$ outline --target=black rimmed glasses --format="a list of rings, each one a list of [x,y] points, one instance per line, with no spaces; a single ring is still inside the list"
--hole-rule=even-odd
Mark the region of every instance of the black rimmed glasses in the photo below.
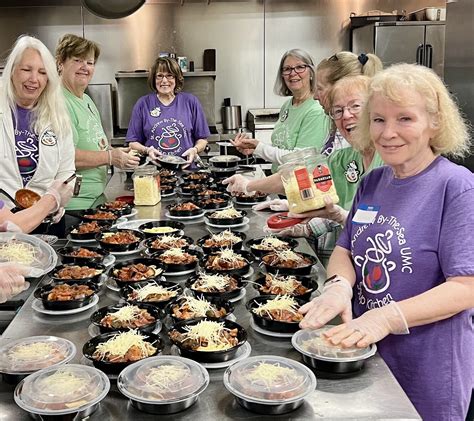
[[[300,74],[304,72],[310,66],[305,64],[301,64],[303,65],[292,66],[288,66],[282,67],[281,72],[282,75],[287,76],[291,74],[293,70],[296,74]]]
[[[164,79],[165,77],[168,80],[174,80],[175,78],[175,76],[174,75],[170,73],[164,74],[158,73],[160,74],[156,74],[155,77],[156,80],[160,80],[160,81]]]
[[[359,114],[362,108],[362,104],[359,102],[351,102],[346,106],[342,107],[336,106],[331,108],[329,113],[330,117],[334,120],[338,120],[342,118],[345,110],[347,110],[350,114],[355,115]]]

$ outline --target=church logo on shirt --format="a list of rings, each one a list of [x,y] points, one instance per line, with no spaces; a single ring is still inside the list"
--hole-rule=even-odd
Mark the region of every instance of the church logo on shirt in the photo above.
[[[378,233],[372,238],[368,236],[366,240],[370,245],[365,251],[365,256],[354,256],[354,261],[357,266],[361,268],[362,278],[362,283],[365,290],[376,295],[383,292],[390,286],[390,274],[396,267],[396,262],[389,260],[390,255],[392,252],[392,247],[391,240],[394,234],[392,230],[388,230],[384,233]]]
[[[349,162],[344,173],[346,180],[350,183],[356,183],[359,181],[360,177],[360,172],[356,161],[354,160],[350,162]]]
[[[51,130],[46,130],[41,134],[40,141],[43,145],[48,146],[52,146],[56,145],[57,141],[57,137],[53,131]]]
[[[150,111],[150,115],[153,117],[159,117],[161,114],[161,109],[160,107],[156,107]]]
[[[158,145],[161,149],[165,151],[169,151],[177,149],[181,145],[180,139],[183,137],[176,123],[172,124],[164,127],[163,126],[161,136],[158,140]]]
[[[283,122],[288,118],[288,117],[289,112],[287,108],[282,114],[280,118],[280,121]]]

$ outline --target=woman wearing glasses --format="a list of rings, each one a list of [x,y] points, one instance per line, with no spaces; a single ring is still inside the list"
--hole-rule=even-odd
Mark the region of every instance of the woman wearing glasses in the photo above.
[[[107,165],[113,165],[123,169],[130,169],[138,166],[139,158],[129,153],[128,149],[122,148],[110,148],[109,143],[103,130],[99,113],[93,101],[85,92],[88,85],[94,74],[96,62],[100,54],[100,50],[97,44],[84,38],[71,34],[66,34],[59,40],[56,50],[56,64],[62,81],[63,91],[72,124],[74,145],[75,145],[75,162],[77,171],[83,178],[79,195],[72,198],[68,204],[67,209],[86,209],[91,207],[96,200],[104,191],[107,179]]]
[[[207,144],[207,138],[210,134],[206,119],[200,102],[194,95],[182,92],[184,77],[176,59],[165,57],[159,57],[155,61],[150,72],[148,82],[149,86],[154,92],[140,98],[134,106],[126,137],[126,140],[133,149],[148,153],[151,159],[156,159],[158,155],[173,155],[185,157],[188,162],[187,166],[191,165],[199,153],[203,152]]]
[[[330,122],[319,103],[313,98],[316,84],[316,79],[313,61],[308,53],[299,49],[293,49],[286,52],[281,59],[277,76],[274,87],[274,92],[281,96],[292,96],[282,106],[279,115],[279,119],[272,133],[272,145],[266,144],[256,139],[247,138],[245,134],[238,134],[232,142],[240,152],[246,155],[252,154],[257,157],[262,158],[273,163],[273,173],[282,162],[282,157],[295,149],[314,147],[321,149],[329,133]]]

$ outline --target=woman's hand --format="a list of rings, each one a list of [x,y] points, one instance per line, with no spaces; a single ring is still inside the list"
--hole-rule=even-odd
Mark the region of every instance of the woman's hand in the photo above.
[[[14,296],[29,288],[29,283],[25,281],[24,276],[28,274],[28,270],[26,267],[13,263],[2,263],[0,266],[0,303],[5,302]]]
[[[157,158],[162,155],[159,150],[158,150],[152,146],[151,146],[147,148],[146,149],[147,154],[151,161],[157,161]]]
[[[324,208],[299,214],[290,212],[288,216],[290,217],[303,218],[311,218],[315,217],[328,219],[336,222],[342,225],[345,225],[348,215],[348,211],[337,205],[333,203],[332,199],[328,196],[324,196],[324,201],[326,205]]]
[[[353,293],[352,286],[349,281],[339,276],[340,280],[325,287],[322,294],[303,306],[298,311],[306,316],[300,323],[300,328],[305,329],[316,329],[325,325],[335,317],[341,315],[343,322],[349,322],[352,318],[352,305],[351,301]]]
[[[226,190],[231,193],[243,193],[247,195],[250,193],[247,189],[250,180],[239,174],[236,174],[223,180],[222,184],[227,186]]]
[[[323,334],[333,345],[341,345],[345,347],[355,346],[363,348],[367,347],[371,344],[379,341],[390,334],[410,334],[406,320],[397,303],[392,300],[388,305],[370,310],[365,313],[358,318],[330,329]]]
[[[187,159],[187,164],[183,166],[183,170],[184,169],[188,167],[193,163],[196,158],[196,157],[198,154],[198,149],[195,147],[191,147],[182,154],[182,157]]]
[[[238,133],[234,139],[229,141],[236,147],[239,152],[245,155],[252,155],[257,146],[259,142],[259,141],[255,139],[247,138],[247,135],[243,133]]]
[[[133,153],[129,153],[131,148],[113,148],[108,151],[110,155],[110,164],[123,170],[132,169],[136,168],[139,164],[140,158]]]
[[[286,228],[280,229],[273,229],[266,226],[264,228],[264,232],[274,235],[282,237],[303,237],[308,238],[312,235],[312,231],[308,224],[309,220],[302,220],[302,222]]]
[[[74,188],[74,183],[72,182],[66,184],[61,180],[55,180],[48,189],[46,193],[54,197],[56,204],[55,208],[51,210],[51,213],[56,213],[60,208],[65,206],[71,198],[73,194]]]
[[[288,202],[288,200],[284,199],[274,199],[272,200],[267,200],[265,201],[252,206],[252,209],[257,211],[269,208],[273,211],[288,211],[289,207]]]

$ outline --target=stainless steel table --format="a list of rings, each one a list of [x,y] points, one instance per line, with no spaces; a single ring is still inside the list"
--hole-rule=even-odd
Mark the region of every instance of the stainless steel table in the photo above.
[[[377,354],[367,362],[365,371],[352,378],[337,380],[318,379],[317,389],[305,400],[303,405],[292,413],[279,416],[267,416],[255,414],[244,409],[235,402],[232,395],[225,389],[222,380],[224,369],[210,370],[211,382],[196,404],[184,412],[167,416],[159,416],[159,420],[220,420],[241,419],[264,420],[277,419],[288,420],[341,419],[366,419],[415,420],[420,418],[413,406],[381,358]],[[66,338],[74,342],[78,350],[73,362],[87,364],[81,352],[83,344],[90,339],[89,331],[90,327],[89,317],[97,308],[117,302],[120,296],[115,292],[103,287],[99,303],[95,308],[70,316],[48,316],[36,312],[30,307],[34,298],[30,296],[25,304],[4,333],[1,342],[13,338],[27,337],[34,335],[54,335]],[[248,339],[252,347],[252,355],[272,354],[300,360],[300,356],[292,347],[289,339],[274,338],[257,333],[249,326],[250,316],[245,307],[245,301],[257,294],[252,286],[248,284],[246,297],[236,304],[235,314],[238,322],[248,330]],[[101,404],[99,410],[90,417],[91,420],[145,420],[158,418],[158,416],[140,412],[131,406],[126,398],[121,395],[112,380],[112,388],[105,400]],[[0,382],[0,420],[28,420],[29,416],[14,404],[13,395],[14,386]],[[116,172],[110,182],[105,195],[110,199],[130,193],[131,184],[124,173]],[[262,235],[262,228],[268,214],[254,212],[249,207],[250,224],[242,229],[250,239]],[[166,206],[171,201],[164,201],[153,207],[139,207],[137,218],[143,219],[163,217],[166,212]],[[201,220],[186,222],[186,234],[197,239],[208,233],[206,224]],[[306,241],[299,239],[299,250],[306,252],[312,251]],[[324,277],[324,268],[317,266],[315,274],[320,282]],[[170,352],[169,345],[164,350],[165,354]]]

